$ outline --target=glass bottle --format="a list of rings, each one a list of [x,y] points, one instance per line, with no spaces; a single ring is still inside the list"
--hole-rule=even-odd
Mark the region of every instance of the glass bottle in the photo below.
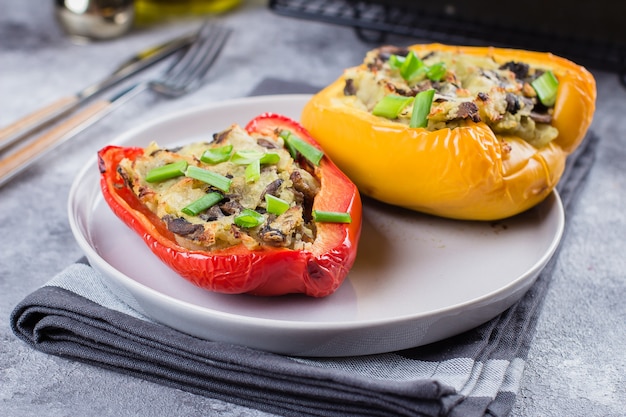
[[[240,4],[242,0],[135,0],[135,23],[140,26],[152,24],[172,19],[196,16],[224,13],[234,8]]]
[[[94,39],[108,39],[118,37],[129,31],[134,22],[134,7],[133,0],[55,0],[55,15],[62,28],[73,38],[79,41]]]

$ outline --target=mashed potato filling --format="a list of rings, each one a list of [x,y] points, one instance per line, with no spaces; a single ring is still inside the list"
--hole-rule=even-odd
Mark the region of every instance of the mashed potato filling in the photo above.
[[[394,55],[404,57],[409,53],[408,49],[396,47],[384,47],[370,51],[366,56],[363,66],[348,69],[344,75],[346,82],[344,94],[355,98],[355,106],[371,112],[377,103],[384,97],[390,94],[405,96],[414,96],[421,91],[435,88],[435,96],[428,119],[427,130],[434,130],[462,126],[469,121],[486,123],[496,134],[517,136],[538,147],[545,145],[558,136],[558,130],[551,125],[553,109],[542,105],[530,83],[544,72],[524,63],[516,62],[498,63],[490,57],[447,52],[432,52],[420,58],[425,66],[442,65],[446,72],[441,79],[434,81],[424,76],[406,81],[397,68],[390,64],[390,57]],[[409,124],[413,105],[408,105],[395,120],[400,123]]]
[[[164,149],[154,142],[146,148],[142,156],[133,160],[123,159],[117,169],[129,187],[142,203],[165,223],[181,246],[194,250],[215,250],[243,244],[250,250],[259,249],[264,245],[302,250],[307,248],[315,238],[315,226],[311,219],[312,204],[320,184],[306,164],[300,164],[292,158],[280,137],[276,138],[253,137],[236,124],[229,129],[214,135],[214,141],[192,143],[178,148]],[[230,185],[226,191],[197,179],[183,175],[157,182],[145,180],[151,170],[182,160],[188,164],[210,171],[230,181]],[[196,214],[187,214],[184,208],[209,193],[219,193],[221,201]],[[228,159],[217,163],[204,162],[201,157],[207,150],[226,147],[231,149]],[[258,175],[250,176],[246,170],[254,159],[246,160],[252,155],[268,155],[278,155],[271,162],[260,164]],[[289,204],[287,210],[278,215],[267,212],[267,193]],[[260,220],[259,224],[252,227],[241,227],[235,220],[246,210],[251,210]]]

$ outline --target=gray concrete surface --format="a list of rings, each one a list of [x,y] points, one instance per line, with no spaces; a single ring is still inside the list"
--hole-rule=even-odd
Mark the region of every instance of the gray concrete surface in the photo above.
[[[342,68],[356,64],[371,46],[358,42],[351,29],[275,16],[264,7],[264,2],[256,1],[223,18],[238,27],[227,49],[213,71],[213,81],[197,93],[176,101],[158,100],[144,96],[109,115],[107,119],[60,148],[0,190],[0,386],[0,416],[187,416],[262,417],[260,412],[174,390],[117,373],[39,353],[15,338],[8,326],[9,312],[22,298],[82,255],[68,227],[66,212],[67,194],[73,177],[95,150],[119,133],[167,112],[223,99],[245,96],[262,79],[269,76],[293,80],[307,80],[319,86],[334,80]],[[568,216],[568,225],[552,284],[541,315],[512,416],[574,416],[599,417],[626,415],[626,258],[625,254],[626,218],[626,89],[615,74],[594,71],[598,82],[598,112],[592,128],[602,137],[595,166]],[[53,20],[52,1],[43,2],[0,0],[0,127],[60,96],[69,94],[102,77],[130,51],[187,30],[185,21],[133,32],[119,40],[83,46],[70,43]]]

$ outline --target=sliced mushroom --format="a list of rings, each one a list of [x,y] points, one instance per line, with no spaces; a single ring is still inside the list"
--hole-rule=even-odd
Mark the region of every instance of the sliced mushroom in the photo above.
[[[168,230],[176,234],[193,240],[198,238],[204,231],[204,227],[199,224],[194,224],[181,217],[175,217],[167,215],[161,219],[166,223]]]

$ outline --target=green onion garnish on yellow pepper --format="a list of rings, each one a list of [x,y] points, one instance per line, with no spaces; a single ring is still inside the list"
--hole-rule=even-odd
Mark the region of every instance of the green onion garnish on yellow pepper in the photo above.
[[[552,71],[548,70],[540,76],[530,83],[536,92],[538,97],[542,104],[548,107],[554,106],[559,83],[558,80]]]
[[[400,55],[391,54],[388,61],[391,68],[397,69],[400,70],[406,59],[404,56],[398,56]]]
[[[435,91],[434,89],[430,89],[421,92],[416,95],[415,100],[413,104],[413,109],[409,126],[412,128],[423,128],[427,126],[428,122],[427,118],[430,112],[434,96]]]
[[[442,79],[446,72],[446,67],[444,62],[439,62],[429,66],[425,65],[424,63],[417,55],[414,51],[410,51],[405,57],[397,55],[391,55],[388,62],[391,67],[398,70],[403,79],[410,82],[426,77],[433,81],[438,81]]]
[[[372,115],[383,117],[390,119],[395,119],[399,116],[403,109],[411,103],[415,99],[412,97],[408,97],[391,94],[382,98],[375,106],[372,111]]]
[[[225,192],[229,191],[231,183],[231,179],[211,171],[197,167],[192,165],[188,167],[185,173],[186,176],[192,178],[199,180],[215,187]]]
[[[411,80],[417,78],[424,73],[424,64],[422,60],[412,51],[410,51],[400,68],[400,72],[402,76],[405,80]]]
[[[343,212],[322,211],[318,210],[313,210],[313,219],[317,222],[342,223],[351,223],[351,217],[349,213]]]
[[[151,183],[155,182],[159,182],[178,177],[184,175],[188,165],[187,161],[183,160],[179,160],[179,161],[151,169],[147,174],[145,178],[146,181]]]
[[[445,75],[447,71],[446,66],[444,62],[440,62],[430,66],[426,71],[426,74],[427,78],[433,81],[440,81]]]
[[[182,209],[180,210],[184,213],[193,216],[195,216],[211,207],[216,204],[224,198],[221,193],[215,192],[211,192],[194,201]]]

